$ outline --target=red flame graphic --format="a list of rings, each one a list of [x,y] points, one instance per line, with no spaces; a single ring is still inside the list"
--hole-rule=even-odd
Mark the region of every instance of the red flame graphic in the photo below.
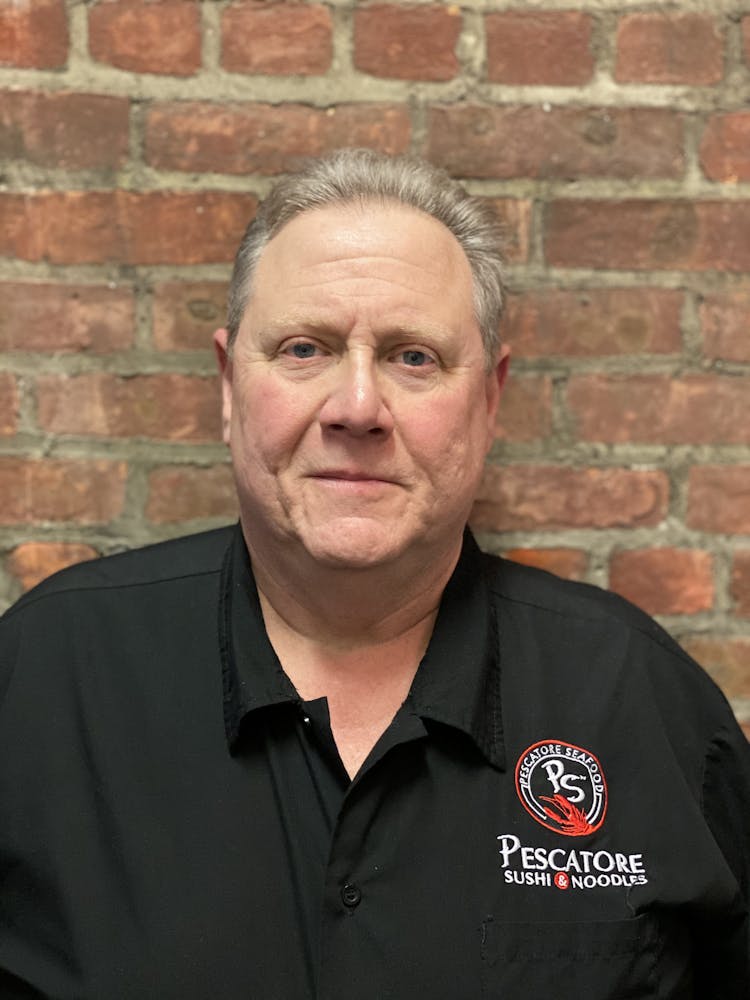
[[[549,802],[552,807],[544,806],[544,810],[548,818],[560,826],[561,830],[567,834],[575,836],[580,836],[593,832],[595,828],[587,819],[583,812],[561,794],[557,794],[552,797],[540,796],[544,801]]]

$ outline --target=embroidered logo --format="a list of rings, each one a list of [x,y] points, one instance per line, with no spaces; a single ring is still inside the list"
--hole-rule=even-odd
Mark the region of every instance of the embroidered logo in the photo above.
[[[591,834],[600,828],[604,820],[607,807],[607,787],[599,760],[589,751],[564,741],[544,740],[530,746],[519,757],[515,772],[516,788],[521,802],[532,817],[549,830],[568,836],[577,837]]]

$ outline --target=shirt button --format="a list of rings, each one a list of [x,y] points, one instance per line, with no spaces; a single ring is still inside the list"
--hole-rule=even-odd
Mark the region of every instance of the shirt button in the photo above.
[[[341,890],[341,898],[344,905],[350,908],[354,908],[360,903],[362,896],[361,891],[357,885],[352,883],[346,883]]]

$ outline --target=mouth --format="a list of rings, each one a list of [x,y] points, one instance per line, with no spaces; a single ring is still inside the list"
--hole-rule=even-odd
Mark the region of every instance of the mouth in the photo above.
[[[365,488],[369,486],[371,487],[389,485],[399,485],[392,478],[367,471],[343,469],[326,469],[309,474],[309,478],[328,484],[340,484],[343,488],[350,484],[353,487],[360,486]]]

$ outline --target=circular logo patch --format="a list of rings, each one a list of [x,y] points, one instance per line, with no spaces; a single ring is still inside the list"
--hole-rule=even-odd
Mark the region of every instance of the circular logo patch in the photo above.
[[[544,740],[530,746],[519,757],[515,774],[518,795],[525,808],[535,820],[548,829],[567,836],[584,836],[596,831],[603,823],[607,807],[607,787],[599,760],[589,751],[564,741]]]

